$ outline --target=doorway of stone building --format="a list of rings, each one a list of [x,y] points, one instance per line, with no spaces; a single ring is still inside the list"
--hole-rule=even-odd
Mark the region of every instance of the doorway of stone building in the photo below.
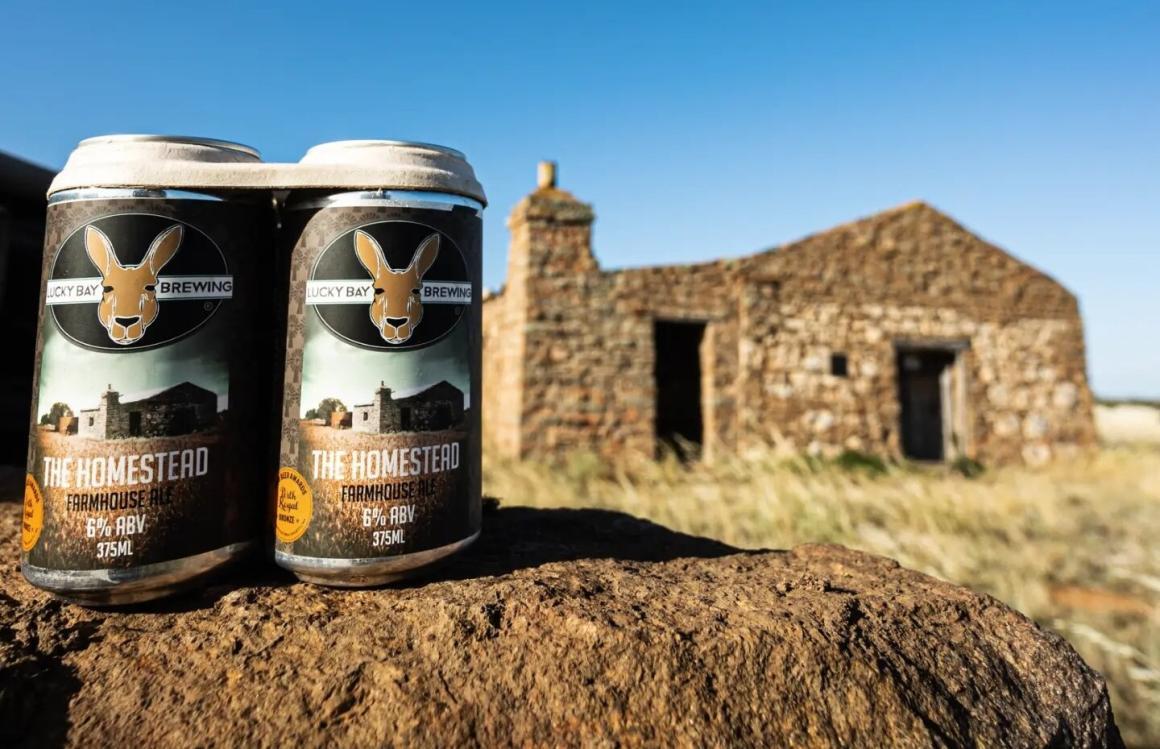
[[[958,349],[949,347],[908,347],[899,347],[897,355],[898,388],[901,411],[901,447],[904,456],[915,460],[936,461],[953,460],[959,453],[960,441],[958,437],[960,416],[963,412],[961,378]]]
[[[705,322],[669,321],[657,320],[654,324],[655,431],[658,455],[672,450],[683,461],[693,460],[699,457],[704,437],[701,384],[702,380],[700,348],[704,338],[706,326]]]
[[[166,433],[172,435],[181,435],[193,433],[196,429],[197,425],[197,415],[194,408],[191,406],[181,408],[175,411],[172,415]]]
[[[142,428],[142,413],[139,411],[129,411],[129,421],[128,425],[129,435],[133,437],[141,436]]]

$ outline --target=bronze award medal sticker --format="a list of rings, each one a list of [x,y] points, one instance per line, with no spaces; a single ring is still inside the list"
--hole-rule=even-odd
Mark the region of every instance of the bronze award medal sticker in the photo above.
[[[114,352],[150,349],[183,339],[207,323],[223,302],[233,296],[233,279],[221,250],[207,235],[189,224],[167,217],[145,214],[116,214],[89,221],[67,237],[57,252],[47,284],[46,302],[59,329],[74,343],[88,350]]]
[[[309,484],[303,476],[293,468],[284,467],[279,470],[276,504],[275,530],[278,540],[284,543],[291,543],[299,539],[308,529],[313,513],[313,500],[312,491]]]
[[[403,221],[388,221],[365,225],[340,235],[319,255],[306,288],[306,305],[313,307],[323,324],[336,336],[360,348],[396,351],[423,348],[443,338],[458,324],[472,300],[472,287],[464,257],[457,246],[446,234],[425,225]]]
[[[44,497],[34,476],[30,474],[26,476],[22,522],[21,543],[23,552],[29,552],[34,548],[40,537],[44,523]]]

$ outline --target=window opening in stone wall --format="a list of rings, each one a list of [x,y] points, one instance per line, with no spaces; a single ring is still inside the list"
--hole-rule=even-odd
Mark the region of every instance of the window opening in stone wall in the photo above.
[[[400,429],[405,431],[412,429],[412,408],[404,406],[400,410]]]
[[[831,355],[831,372],[834,376],[841,377],[848,377],[848,356],[843,353],[835,353]]]
[[[130,436],[141,436],[142,415],[140,411],[131,411],[129,414],[129,432]]]
[[[910,459],[940,461],[948,458],[948,431],[953,426],[950,411],[952,400],[949,386],[951,371],[956,359],[955,352],[946,349],[899,349],[897,356],[898,388],[901,411],[901,438],[903,454]]]
[[[673,451],[682,461],[698,458],[703,440],[703,427],[700,349],[706,326],[703,322],[656,321],[654,327],[655,430],[658,453]]]

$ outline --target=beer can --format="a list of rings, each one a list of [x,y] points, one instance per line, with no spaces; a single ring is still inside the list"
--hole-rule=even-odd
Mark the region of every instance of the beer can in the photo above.
[[[274,216],[271,194],[258,191],[206,190],[182,184],[143,189],[100,180],[101,164],[115,164],[122,176],[136,159],[147,163],[179,152],[185,161],[257,163],[259,153],[243,145],[196,138],[124,135],[82,140],[49,197],[22,533],[22,572],[32,584],[88,606],[128,604],[160,597],[190,585],[243,553],[261,534],[269,469],[268,429],[254,429],[270,410],[271,357],[255,357],[255,350],[273,350],[268,282],[263,276],[273,248]],[[75,175],[93,183],[77,188]]]
[[[373,586],[409,575],[467,546],[479,535],[481,509],[480,376],[481,358],[481,225],[485,196],[463,154],[449,148],[397,141],[344,141],[313,147],[301,162],[315,168],[349,165],[374,170],[383,182],[374,190],[300,191],[289,196],[283,216],[283,239],[291,244],[281,452],[274,521],[276,562],[307,582],[346,587]]]

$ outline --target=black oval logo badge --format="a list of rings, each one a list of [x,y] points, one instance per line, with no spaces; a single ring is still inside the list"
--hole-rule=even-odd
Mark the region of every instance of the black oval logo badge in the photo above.
[[[338,337],[360,347],[378,350],[405,350],[421,348],[439,340],[453,329],[472,302],[472,289],[465,260],[458,247],[445,233],[421,224],[402,221],[389,221],[365,225],[338,236],[318,257],[306,287],[306,305],[312,307],[326,327]]]
[[[60,245],[47,283],[46,302],[59,329],[77,345],[96,351],[130,351],[154,348],[178,341],[203,326],[233,293],[233,280],[222,252],[208,236],[195,227],[172,218],[148,214],[117,214],[96,219],[78,228]]]

